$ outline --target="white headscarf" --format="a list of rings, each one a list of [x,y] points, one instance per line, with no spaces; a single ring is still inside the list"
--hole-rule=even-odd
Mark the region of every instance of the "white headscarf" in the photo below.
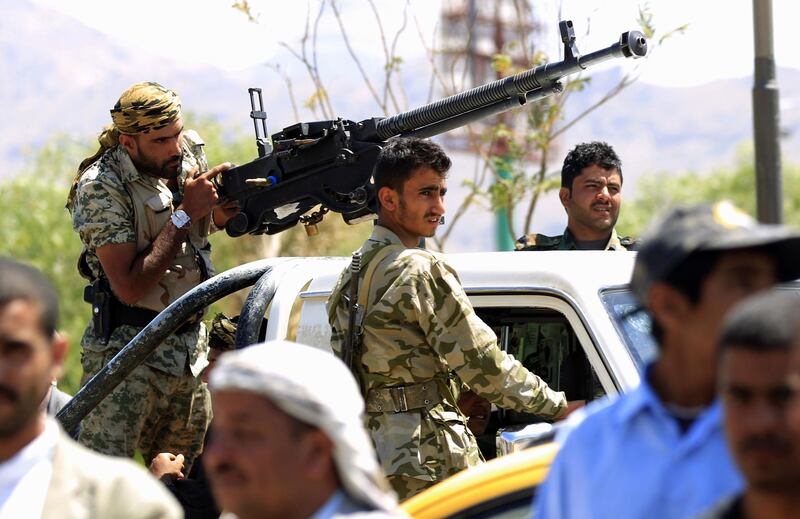
[[[270,341],[223,354],[211,374],[210,387],[212,391],[241,390],[264,396],[289,415],[300,421],[320,428],[334,444],[334,461],[344,490],[353,498],[381,510],[391,511],[397,509],[397,501],[377,462],[375,452],[363,426],[364,403],[352,374],[340,360],[329,352],[288,341]]]

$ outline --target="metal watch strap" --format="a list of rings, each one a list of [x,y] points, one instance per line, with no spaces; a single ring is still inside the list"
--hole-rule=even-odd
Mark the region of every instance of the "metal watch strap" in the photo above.
[[[170,219],[175,227],[179,229],[188,229],[191,223],[191,219],[188,214],[184,211],[179,209],[170,215]]]

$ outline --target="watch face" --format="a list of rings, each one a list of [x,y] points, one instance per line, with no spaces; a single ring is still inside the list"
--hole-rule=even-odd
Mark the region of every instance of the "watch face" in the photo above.
[[[177,228],[181,229],[186,227],[190,222],[190,218],[186,212],[179,210],[171,215],[171,219],[173,223]]]

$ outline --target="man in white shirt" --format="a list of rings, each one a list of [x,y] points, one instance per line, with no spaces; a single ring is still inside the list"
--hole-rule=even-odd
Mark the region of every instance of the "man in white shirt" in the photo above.
[[[288,341],[273,341],[222,354],[210,378],[213,412],[211,437],[203,456],[216,500],[222,509],[241,519],[325,519],[351,517],[378,519],[405,517],[397,508],[397,501],[377,462],[376,455],[362,422],[364,404],[355,381],[345,365],[329,352]]]
[[[133,463],[95,454],[73,442],[53,419],[47,417],[42,402],[54,379],[60,375],[66,350],[66,341],[56,333],[58,314],[57,296],[51,284],[37,270],[7,258],[0,257],[0,519],[25,517],[60,518],[94,517],[115,518],[151,517],[176,518],[183,516],[177,504],[158,482]]]

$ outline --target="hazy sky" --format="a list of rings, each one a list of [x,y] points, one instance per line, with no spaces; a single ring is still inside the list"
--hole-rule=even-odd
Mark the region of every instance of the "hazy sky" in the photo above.
[[[275,60],[277,56],[286,56],[279,46],[280,41],[295,43],[303,34],[308,3],[303,1],[250,0],[254,12],[260,14],[258,24],[250,23],[244,15],[230,7],[232,0],[125,0],[32,0],[69,15],[116,38],[125,44],[148,53],[192,63],[209,63],[231,71]],[[686,34],[672,39],[649,57],[642,76],[643,81],[654,84],[677,86],[700,84],[717,79],[749,75],[753,67],[752,0],[650,0],[649,4],[658,30],[665,31],[683,24],[690,24]],[[534,7],[545,26],[553,31],[549,38],[556,43],[558,14],[575,22],[579,50],[589,51],[608,46],[624,30],[635,29],[640,0],[536,0]],[[800,56],[795,26],[800,10],[798,0],[773,0],[776,59],[779,66],[800,68]],[[359,52],[382,52],[375,42],[373,15],[366,0],[339,0],[344,20]],[[439,0],[410,0],[410,8],[427,38],[433,33],[440,6]],[[400,24],[404,2],[397,0],[375,0],[388,32]],[[400,43],[400,55],[423,52],[413,20]],[[326,17],[320,31],[320,43],[339,41],[339,30],[332,17]],[[146,18],[149,12],[158,13],[157,23]],[[586,37],[587,19],[591,19],[591,33]],[[317,0],[310,4],[316,13]],[[168,25],[164,20],[175,20],[174,25]]]

